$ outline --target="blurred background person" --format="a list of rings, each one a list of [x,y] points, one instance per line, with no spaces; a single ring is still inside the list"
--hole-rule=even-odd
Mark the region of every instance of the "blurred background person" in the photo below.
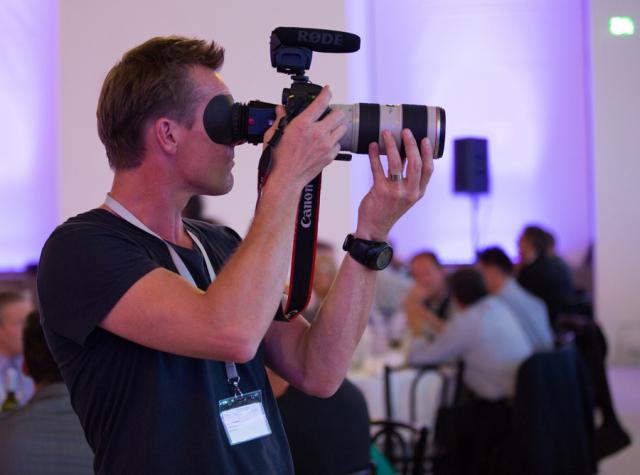
[[[21,372],[23,357],[22,332],[28,315],[33,309],[33,305],[29,297],[23,293],[12,291],[0,292],[0,403],[6,400],[8,391],[12,391],[20,404],[24,404],[32,397],[34,389],[33,381]]]
[[[462,361],[462,387],[456,389],[456,399],[452,407],[443,407],[439,410],[435,428],[435,451],[439,454],[434,462],[437,466],[435,473],[454,473],[495,474],[502,461],[511,428],[510,419],[510,401],[514,397],[517,373],[520,366],[533,352],[533,348],[513,313],[498,297],[489,295],[482,275],[475,268],[462,268],[453,273],[449,280],[452,300],[457,310],[439,329],[435,328],[436,337],[431,343],[425,337],[416,337],[409,348],[408,361],[412,365],[433,364]]]
[[[71,407],[69,395],[60,373],[47,345],[39,320],[39,315],[35,311],[29,314],[23,334],[24,349],[25,355],[23,368],[25,373],[31,376],[35,382],[36,389],[33,397],[26,406],[4,414],[0,419],[0,473],[4,475],[59,475],[92,474],[93,454],[85,438],[77,416]]]
[[[544,300],[547,306],[552,327],[559,335],[567,334],[575,343],[587,367],[599,416],[596,426],[596,446],[598,460],[624,449],[631,444],[631,437],[619,419],[611,393],[607,373],[607,364],[606,360],[608,347],[605,335],[594,316],[591,302],[587,295],[575,289],[570,268],[555,252],[555,238],[552,233],[538,226],[526,226],[518,241],[522,265],[518,275],[518,281],[523,287]]]
[[[576,297],[572,281],[572,275],[569,267],[555,252],[555,236],[539,226],[528,225],[522,232],[519,238],[518,243],[520,258],[519,270],[517,279],[521,286],[544,301],[546,305],[553,326],[559,314],[573,311]]]
[[[423,335],[427,332],[432,331],[438,333],[442,331],[445,322],[452,314],[453,308],[447,281],[447,274],[435,253],[431,251],[423,251],[410,258],[410,270],[414,283],[407,295],[403,306],[409,327],[413,335]]]
[[[363,474],[371,473],[369,469],[371,456],[370,451],[371,446],[368,409],[362,392],[346,378],[334,395],[328,398],[320,398],[308,395],[294,387],[267,367],[267,375],[277,402],[291,451],[296,474],[305,475],[350,474]]]
[[[489,292],[497,297],[511,309],[532,345],[534,352],[551,350],[554,345],[554,339],[545,303],[521,287],[514,277],[512,261],[500,247],[489,247],[478,254],[476,266],[483,276],[486,285]]]
[[[521,363],[533,353],[532,346],[512,311],[495,296],[490,296],[481,274],[473,268],[463,268],[452,274],[450,281],[451,295],[458,310],[447,322],[431,329],[437,335],[431,343],[424,337],[416,337],[409,348],[408,362],[415,365],[449,362],[460,359],[464,362],[463,381],[476,398],[488,400],[499,400],[513,395],[517,370]]]

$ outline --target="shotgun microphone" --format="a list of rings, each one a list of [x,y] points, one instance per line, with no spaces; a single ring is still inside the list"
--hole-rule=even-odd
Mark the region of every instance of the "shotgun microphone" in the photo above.
[[[360,47],[360,37],[354,34],[345,32],[321,29],[293,27],[279,27],[272,31],[271,38],[271,46],[272,50],[282,44],[291,47],[302,47],[310,49],[311,51],[333,53],[348,53],[358,51]]]

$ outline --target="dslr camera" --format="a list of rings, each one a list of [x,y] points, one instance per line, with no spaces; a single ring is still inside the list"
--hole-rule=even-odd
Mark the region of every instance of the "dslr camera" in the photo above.
[[[401,155],[405,156],[401,138],[401,129],[410,128],[418,144],[425,136],[430,139],[434,158],[442,158],[445,141],[446,117],[444,108],[424,105],[385,105],[370,103],[332,104],[329,108],[342,110],[346,116],[347,131],[340,141],[341,151],[367,154],[369,142],[379,142],[381,154],[385,154],[384,143],[381,136],[382,129],[391,131]],[[291,76],[292,85],[282,91],[282,103],[286,111],[285,121],[290,121],[310,104],[320,92],[322,87],[309,81],[305,71],[311,67],[312,52],[346,53],[358,51],[360,47],[360,37],[354,34],[329,30],[288,27],[279,27],[272,31],[270,41],[271,64],[277,71]],[[206,107],[203,119],[206,132],[215,143],[228,144],[244,141],[254,144],[262,143],[265,132],[275,121],[275,104],[255,100],[245,104],[235,102],[230,95],[220,95],[213,98]],[[338,159],[350,160],[349,155],[339,154]]]

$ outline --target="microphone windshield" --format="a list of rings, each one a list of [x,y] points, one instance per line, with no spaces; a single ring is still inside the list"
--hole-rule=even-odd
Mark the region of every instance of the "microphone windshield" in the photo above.
[[[291,27],[279,27],[272,31],[271,41],[272,48],[280,46],[303,47],[317,52],[340,53],[348,53],[358,51],[360,47],[360,36],[351,33],[338,31],[319,29]]]

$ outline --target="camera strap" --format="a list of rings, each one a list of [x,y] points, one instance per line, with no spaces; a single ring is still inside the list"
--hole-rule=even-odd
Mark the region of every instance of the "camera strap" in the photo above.
[[[301,312],[308,304],[311,295],[317,238],[321,183],[321,173],[304,187],[299,202],[295,228],[288,297],[285,307],[279,306],[275,319],[282,321],[289,321]],[[279,128],[262,153],[258,168],[258,203],[272,166],[272,149],[280,139],[282,132]]]

